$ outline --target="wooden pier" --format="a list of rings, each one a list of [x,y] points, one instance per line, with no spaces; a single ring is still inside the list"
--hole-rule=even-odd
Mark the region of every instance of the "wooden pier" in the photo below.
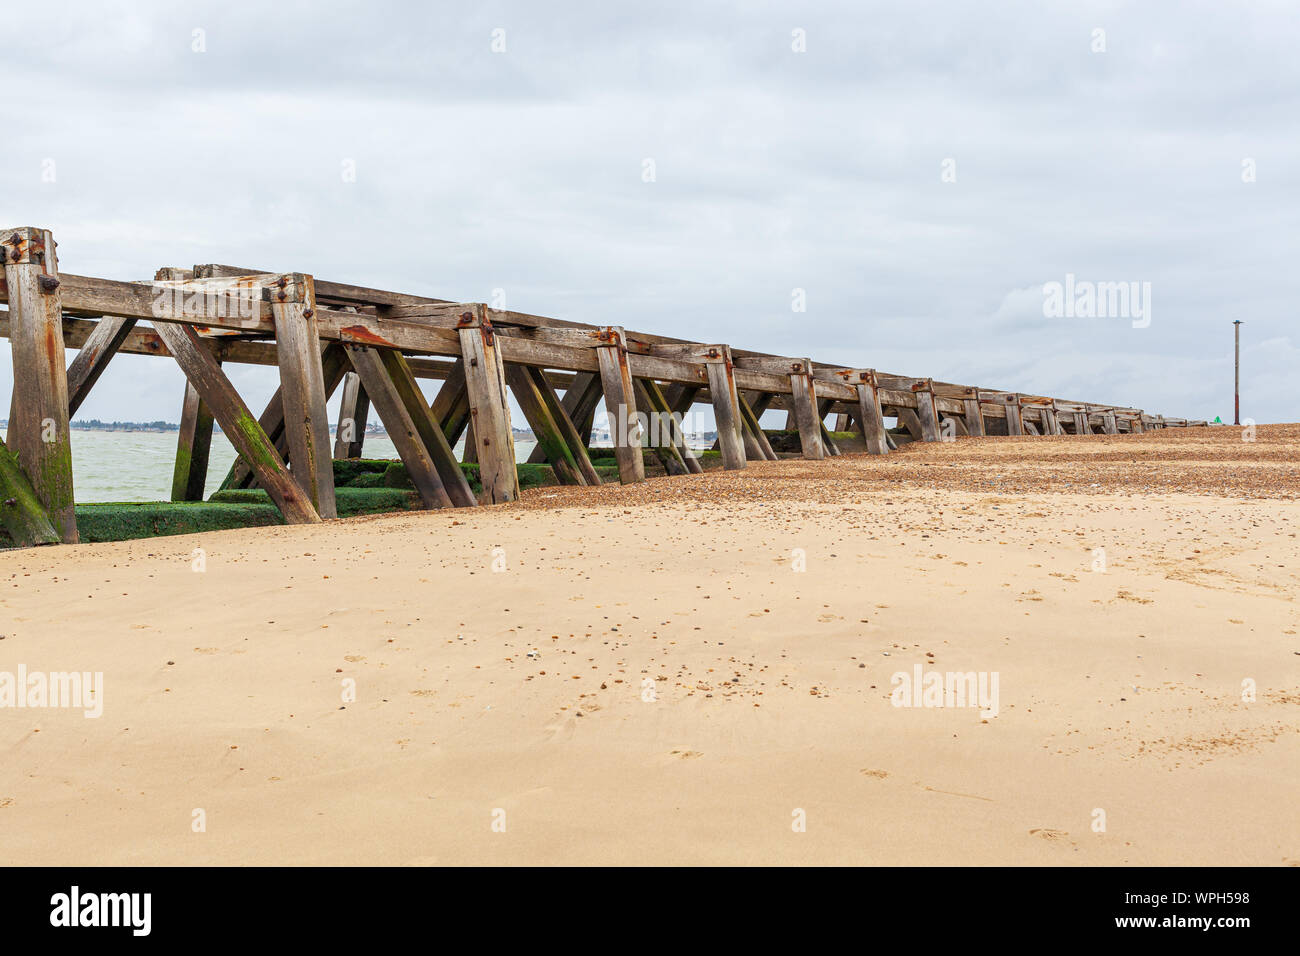
[[[778,458],[758,420],[765,411],[783,409],[805,459],[841,454],[825,421],[835,415],[836,430],[860,432],[867,452],[882,455],[898,446],[884,419],[895,418],[910,440],[934,442],[962,436],[1119,434],[1208,424],[1118,407],[943,382],[625,330],[314,279],[309,275],[216,265],[159,269],[151,281],[127,282],[63,273],[50,231],[26,226],[1,231],[0,334],[11,340],[14,378],[7,444],[0,442],[0,523],[18,546],[78,541],[69,421],[117,352],[175,359],[187,378],[172,493],[173,501],[202,501],[214,420],[240,455],[226,486],[265,489],[288,523],[313,523],[336,516],[333,458],[359,458],[370,413],[379,415],[426,509],[513,501],[520,495],[508,394],[513,394],[538,442],[533,459],[550,464],[561,484],[599,485],[588,449],[595,408],[604,401],[622,483],[645,480],[644,447],[649,447],[668,475],[686,478],[702,470],[681,429],[681,417],[699,402],[712,406],[724,468]],[[234,363],[278,366],[281,386],[260,415],[253,415],[222,369]],[[452,449],[464,435],[467,461],[478,461],[482,492],[475,496]],[[326,403],[341,385],[343,392],[337,435],[329,435]],[[426,403],[416,379],[443,381],[434,402]],[[65,349],[79,350],[69,367]]]

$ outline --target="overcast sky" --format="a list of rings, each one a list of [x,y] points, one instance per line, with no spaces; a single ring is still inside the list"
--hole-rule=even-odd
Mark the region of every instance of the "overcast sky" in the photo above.
[[[486,301],[500,288],[513,309],[899,373],[1232,421],[1232,319],[1243,319],[1243,417],[1295,422],[1300,346],[1295,331],[1300,85],[1300,14],[1294,2],[942,2],[366,3],[96,2],[7,4],[0,25],[6,91],[0,101],[0,224],[53,228],[65,272],[136,280],[160,267],[225,262],[466,301]],[[119,355],[78,414],[83,419],[178,420],[184,380],[172,361]],[[1042,286],[1074,274],[1078,281],[1151,283],[1149,326],[1121,317],[1045,318]],[[242,369],[231,376],[257,412],[276,384],[274,369]],[[12,385],[7,343],[0,346],[0,395]]]

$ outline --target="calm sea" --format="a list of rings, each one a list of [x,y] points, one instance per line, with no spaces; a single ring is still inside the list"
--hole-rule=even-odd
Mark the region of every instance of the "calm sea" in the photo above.
[[[72,429],[75,498],[79,502],[139,501],[164,501],[169,500],[178,432],[115,432]],[[214,433],[206,491],[209,495],[219,487],[237,455],[224,435]],[[388,437],[367,435],[362,453],[368,458],[399,458]],[[533,441],[515,440],[517,461],[525,461],[535,446]],[[462,442],[456,446],[457,457],[463,453]]]

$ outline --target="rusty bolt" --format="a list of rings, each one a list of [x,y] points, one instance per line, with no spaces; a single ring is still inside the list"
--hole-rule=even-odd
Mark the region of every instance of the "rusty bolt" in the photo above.
[[[313,309],[306,309],[302,312],[305,319],[311,319],[315,314]]]
[[[39,275],[38,282],[43,293],[50,294],[59,288],[60,283],[58,279],[54,277],[46,275]]]

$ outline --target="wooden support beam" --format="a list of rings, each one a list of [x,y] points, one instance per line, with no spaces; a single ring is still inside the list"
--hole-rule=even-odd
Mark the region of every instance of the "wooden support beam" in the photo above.
[[[460,507],[476,507],[477,501],[443,429],[433,415],[429,404],[420,390],[407,361],[399,351],[391,349],[376,349],[386,373],[416,430],[417,434],[432,462],[442,484],[454,505]]]
[[[486,306],[480,306],[468,315],[457,332],[461,347],[469,401],[475,451],[480,468],[481,502],[491,505],[519,499],[519,488],[501,348],[495,329],[487,318]]]
[[[431,405],[431,411],[435,420],[439,422],[449,443],[454,446],[468,427],[469,421],[469,403],[464,370],[464,360],[461,358],[456,361]],[[472,440],[467,440],[467,448],[472,444]]]
[[[284,428],[283,388],[278,387],[258,420],[259,425],[271,440],[282,462],[288,462],[289,454]],[[321,362],[327,400],[339,386],[350,366],[342,344],[331,342],[322,351]],[[222,490],[229,489],[252,488],[255,484],[255,475],[246,461],[241,457],[236,459],[221,486]],[[222,352],[228,355],[232,346],[225,345]]]
[[[822,435],[823,422],[818,412],[818,404],[813,385],[811,361],[805,359],[795,360],[789,375],[792,392],[792,404],[800,437],[802,458],[821,461],[826,455]]]
[[[597,486],[603,483],[590,459],[587,449],[587,438],[581,433],[571,417],[564,403],[559,398],[543,370],[528,366],[520,366],[532,380],[535,386],[567,445],[587,485]]]
[[[964,418],[968,434],[974,437],[983,437],[986,433],[984,426],[981,404],[977,398],[963,400],[965,410]]]
[[[321,358],[321,346],[317,325],[313,278],[303,273],[279,276],[271,286],[271,306],[277,344],[286,436],[291,472],[310,499],[322,518],[337,518],[327,404]]]
[[[699,474],[703,472],[703,468],[697,456],[690,447],[683,428],[681,414],[672,410],[668,399],[655,381],[651,379],[639,379],[647,400],[647,410],[657,414],[662,427],[670,428],[669,439],[676,448],[688,472],[692,474]]]
[[[408,403],[404,400],[378,349],[350,344],[346,349],[346,355],[367,391],[390,439],[393,443],[425,508],[447,508],[455,505],[416,423],[411,415]]]
[[[334,459],[355,459],[361,457],[365,433],[368,423],[370,403],[368,395],[355,371],[345,373],[333,455]]]
[[[67,372],[69,399],[69,418],[73,417],[111,360],[136,324],[136,319],[107,316],[99,321],[69,366]]]
[[[0,440],[0,527],[4,528],[14,546],[23,547],[59,543],[60,536],[50,519],[48,512],[12,452]]]
[[[622,328],[612,326],[602,330],[603,341],[596,348],[597,357],[605,402],[609,429],[619,469],[621,483],[626,484],[644,481],[645,475],[640,430],[637,423],[635,393],[625,340]]]
[[[601,401],[603,395],[601,379],[598,374],[583,372],[575,373],[569,384],[561,403],[565,413],[573,425],[584,450],[589,446],[595,411]],[[533,451],[528,459],[528,463],[542,463],[546,459],[543,450],[538,446]],[[554,389],[553,381],[548,376],[548,384]]]
[[[311,501],[288,471],[270,438],[255,419],[224,374],[204,341],[193,326],[160,322],[155,323],[155,329],[203,401],[209,408],[238,453],[252,468],[259,483],[265,488],[289,524],[319,523],[321,519]]]
[[[587,481],[569,443],[552,414],[534,378],[528,374],[528,367],[506,362],[505,369],[505,380],[524,415],[558,482],[563,485],[586,485]]]
[[[13,391],[8,428],[8,447],[17,459],[50,520],[64,543],[77,543],[69,417],[69,397],[62,325],[61,285],[54,238],[49,231],[27,226],[0,232],[0,246],[11,327]]]
[[[747,395],[743,392],[737,394],[737,405],[744,426],[743,435],[747,459],[762,460],[779,460],[759,422],[759,416],[750,405]]]
[[[818,423],[824,450],[830,457],[839,456],[841,452],[834,440],[826,423],[826,418],[836,402],[831,399],[819,397],[817,403]],[[819,390],[825,383],[821,385],[814,385],[814,395],[819,394]]]
[[[171,500],[175,502],[204,500],[214,422],[213,415],[203,402],[196,388],[187,380],[185,388],[171,491]],[[214,355],[214,360],[220,366],[220,358]]]
[[[653,380],[635,378],[633,382],[640,414],[646,416],[648,427],[649,447],[658,459],[668,475],[683,475],[691,473],[681,449],[675,439],[673,433],[673,421],[670,415],[666,417],[658,411],[647,386],[658,387]]]
[[[920,424],[922,435],[922,440],[928,442],[936,442],[940,440],[940,433],[937,409],[935,405],[935,398],[933,381],[929,379],[921,379],[912,385],[912,390],[917,399],[917,417]]]
[[[1119,433],[1115,410],[1111,407],[1102,411],[1104,433],[1114,435]]]
[[[727,345],[701,347],[698,356],[705,362],[710,394],[714,410],[716,426],[724,468],[728,470],[738,470],[746,467],[745,445],[742,436],[742,423],[731,352]]]

